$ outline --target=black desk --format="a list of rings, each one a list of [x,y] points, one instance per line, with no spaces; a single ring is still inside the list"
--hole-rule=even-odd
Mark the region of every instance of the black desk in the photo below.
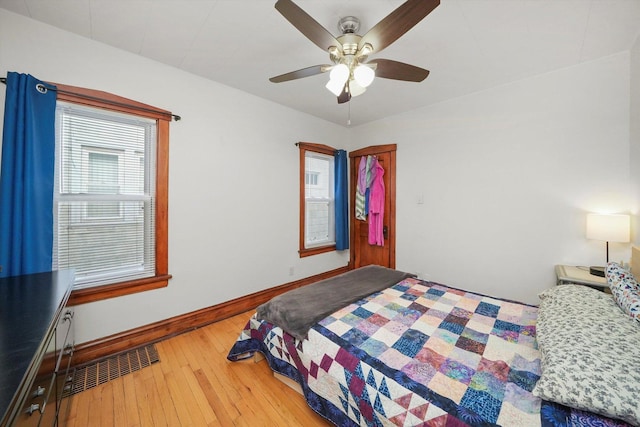
[[[72,270],[59,271],[18,276],[0,279],[0,416],[0,426],[11,425],[17,413],[21,412],[24,400],[31,387],[47,349],[50,338],[54,332],[69,297],[74,280],[74,274]]]

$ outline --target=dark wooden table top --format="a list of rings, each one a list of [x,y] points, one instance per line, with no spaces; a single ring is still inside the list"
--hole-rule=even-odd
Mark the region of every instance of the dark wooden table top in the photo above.
[[[0,421],[4,419],[14,397],[38,356],[42,356],[46,350],[44,341],[46,337],[55,326],[55,321],[59,316],[69,296],[74,279],[73,270],[62,270],[51,272],[0,278]]]

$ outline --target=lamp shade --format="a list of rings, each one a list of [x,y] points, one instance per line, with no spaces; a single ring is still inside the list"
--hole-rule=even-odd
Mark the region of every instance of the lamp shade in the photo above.
[[[324,86],[336,96],[339,96],[342,92],[350,74],[349,68],[344,64],[338,64],[331,69],[330,76],[330,81]]]
[[[330,79],[338,82],[344,85],[349,77],[350,73],[349,67],[344,64],[338,64],[331,69],[330,74]]]
[[[375,76],[375,72],[369,67],[365,65],[359,64],[355,69],[353,73],[354,78],[361,87],[365,88],[369,86],[373,81]]]
[[[630,242],[630,216],[622,214],[587,214],[587,221],[586,239],[591,239],[610,242]]]
[[[346,83],[337,80],[332,79],[324,86],[336,96],[339,96],[342,92]]]
[[[360,95],[365,92],[366,88],[359,85],[357,81],[354,79],[349,82],[349,88],[352,96],[355,97]]]

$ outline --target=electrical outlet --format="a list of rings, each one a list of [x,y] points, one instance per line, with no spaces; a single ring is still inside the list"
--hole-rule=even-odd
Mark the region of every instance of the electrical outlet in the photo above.
[[[293,276],[294,274],[294,268],[292,265],[289,269],[289,276]]]

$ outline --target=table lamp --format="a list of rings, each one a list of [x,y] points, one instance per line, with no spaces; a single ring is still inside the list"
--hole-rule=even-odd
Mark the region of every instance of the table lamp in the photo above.
[[[630,216],[622,214],[587,214],[586,238],[589,239],[604,241],[606,242],[606,262],[609,263],[609,242],[620,242],[625,243],[630,241]],[[598,267],[590,266],[590,274],[605,278],[605,267]]]

